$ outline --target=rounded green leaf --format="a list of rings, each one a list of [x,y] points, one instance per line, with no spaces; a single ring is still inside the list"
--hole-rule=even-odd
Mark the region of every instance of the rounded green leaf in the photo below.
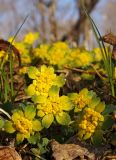
[[[35,94],[35,86],[32,84],[31,84],[27,87],[26,91],[27,95],[31,96]]]
[[[26,106],[24,109],[25,117],[30,120],[31,120],[35,117],[36,113],[36,110],[34,106],[32,105],[28,105],[30,106]]]
[[[49,115],[45,115],[42,120],[42,123],[43,127],[48,128],[49,128],[52,123],[54,119],[54,116],[51,114],[47,114]]]
[[[46,65],[42,65],[40,69],[41,72],[45,72],[47,69],[48,71],[48,69]],[[49,68],[50,68],[50,67],[49,66]],[[53,69],[53,68],[52,67],[52,69]],[[54,70],[53,71],[54,73]]]
[[[105,103],[104,102],[100,102],[95,108],[95,112],[96,111],[100,113],[104,111],[105,107]]]
[[[49,90],[49,96],[59,95],[59,87],[57,86],[52,86]]]
[[[31,136],[27,139],[29,143],[35,145],[38,141],[39,139],[40,141],[40,134],[38,133],[36,134]]]
[[[37,113],[38,118],[39,117],[42,117],[46,114],[41,110],[40,109]]]
[[[76,100],[74,99],[78,97],[78,94],[76,93],[69,93],[68,96],[71,100]]]
[[[38,69],[36,67],[30,66],[32,67],[29,67],[27,72],[29,77],[29,78],[34,79],[35,79],[38,73]]]
[[[15,127],[14,129],[13,125],[11,121],[5,121],[4,128],[6,132],[10,133],[14,133],[15,131]]]
[[[32,96],[32,99],[34,103],[45,103],[46,101],[46,97],[41,95],[36,95]]]
[[[78,135],[79,138],[82,139],[86,131],[84,130],[79,130]]]
[[[56,114],[56,119],[59,124],[64,125],[68,125],[69,124],[71,120],[69,114],[64,112],[61,113],[57,115]]]
[[[69,98],[70,97],[65,96],[61,96],[60,99],[60,101],[63,107],[63,110],[68,111],[74,108],[73,107],[73,106]]]
[[[19,143],[23,142],[24,138],[24,135],[20,133],[17,133],[16,137],[16,141]]]
[[[65,79],[64,76],[58,76],[55,83],[58,87],[62,87],[65,83]]]
[[[110,104],[108,105],[106,105],[105,109],[102,114],[107,115],[111,113],[115,110],[116,110],[116,105]]]
[[[91,137],[91,133],[86,133],[83,138],[83,140],[86,140],[90,138]]]
[[[34,131],[38,131],[42,130],[42,126],[39,120],[36,119],[36,121],[35,119],[32,123],[33,125],[33,129]]]
[[[47,146],[49,142],[49,139],[47,138],[42,138],[42,144],[43,146]]]
[[[107,116],[109,117],[106,117],[105,121],[103,122],[102,129],[105,130],[110,129],[114,123],[114,121],[111,116]]]
[[[103,131],[101,130],[96,130],[92,137],[92,141],[94,145],[101,145],[103,138]]]
[[[74,110],[74,112],[79,112],[83,110],[77,106],[76,106]]]
[[[87,95],[89,91],[88,90],[87,88],[83,88],[79,93],[80,94],[84,95],[82,94]]]
[[[99,97],[96,97],[92,98],[90,102],[89,107],[95,109],[95,105],[96,107],[100,102],[100,98]]]

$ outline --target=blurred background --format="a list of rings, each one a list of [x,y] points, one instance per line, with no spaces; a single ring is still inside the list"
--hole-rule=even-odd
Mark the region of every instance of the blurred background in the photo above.
[[[85,45],[88,49],[95,47],[95,42],[92,30],[88,20],[84,14],[81,5],[81,0],[4,0],[0,0],[0,37],[4,39],[6,39],[10,36],[14,35],[26,16],[26,15],[30,14],[27,20],[23,26],[17,37],[18,39],[22,38],[24,34],[30,31],[36,31],[40,33],[41,41],[44,42],[50,42],[58,40],[66,40],[70,42],[74,42],[81,45]],[[84,2],[87,9],[89,13],[92,17],[99,29],[102,35],[112,32],[115,36],[116,32],[116,16],[115,18],[116,12],[116,0],[85,0]]]

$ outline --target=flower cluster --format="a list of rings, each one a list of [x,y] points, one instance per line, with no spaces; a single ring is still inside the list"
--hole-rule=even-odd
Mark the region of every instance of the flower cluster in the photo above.
[[[95,131],[98,125],[99,127],[100,123],[100,122],[104,121],[104,118],[102,114],[101,114],[105,108],[105,103],[100,101],[100,98],[96,96],[96,93],[92,91],[88,91],[88,90],[89,89],[85,88],[78,93],[71,93],[68,95],[73,104],[74,108],[74,112],[78,114],[80,116],[80,120],[76,123],[78,123],[78,135],[80,138],[85,140],[86,139],[90,138]]]
[[[44,63],[46,61],[51,65],[52,65],[56,66],[61,69],[62,68],[65,66],[72,67],[85,67],[83,68],[90,66],[91,63],[95,62],[99,62],[102,60],[102,56],[101,52],[99,48],[96,48],[91,51],[89,51],[84,48],[76,47],[71,48],[66,42],[62,42],[60,41],[50,44],[40,44],[35,47],[34,46],[36,45],[32,45],[38,40],[39,36],[40,35],[36,32],[28,32],[24,37],[22,41],[14,41],[13,44],[19,51],[20,53],[22,65],[27,65],[33,62],[34,60],[41,59],[42,59]],[[5,54],[2,52],[0,52],[0,59],[4,57]],[[9,40],[10,43],[14,37],[10,37]]]
[[[62,42],[60,41],[50,44],[42,44],[36,45],[36,48],[33,44],[38,40],[39,36],[40,35],[36,32],[30,32],[26,34],[22,40],[23,41],[15,41],[14,40],[13,45],[19,50],[22,64],[24,66],[29,64],[40,59],[44,62],[46,61],[51,65],[57,66],[57,68],[63,68],[64,66],[73,67],[86,67],[90,66],[91,63],[100,61],[102,60],[102,56],[101,52],[99,48],[95,48],[94,50],[90,51],[89,51],[84,48],[76,47],[71,48],[66,42]],[[0,52],[0,60],[1,58],[3,59],[5,54],[2,52]],[[14,37],[10,37],[8,41],[11,42],[13,38]],[[15,59],[15,56],[14,57]],[[6,60],[6,57],[5,58]]]
[[[39,120],[35,118],[36,114],[36,110],[34,106],[32,105],[29,105],[25,106],[23,110],[19,109],[14,111],[11,117],[11,121],[6,120],[4,127],[5,131],[9,133],[14,133],[16,130],[17,134],[16,138],[17,142],[22,142],[26,137],[26,139],[30,138],[31,135],[34,135],[34,133],[39,131],[42,130],[42,126],[40,121]]]
[[[33,80],[32,84],[29,85],[27,89],[27,94],[32,97],[33,102],[36,104],[37,104],[37,108],[38,112],[37,111],[37,116],[42,118],[42,125],[47,128],[51,125],[55,118],[58,123],[64,125],[68,124],[70,121],[70,116],[65,112],[63,111],[68,111],[72,109],[72,106],[70,101],[68,97],[66,96],[59,96],[59,91],[60,87],[62,87],[65,81],[63,76],[58,76],[54,73],[54,69],[51,67],[47,67],[44,65],[42,65],[39,70],[35,67],[30,67],[28,71],[28,74],[29,78],[33,79]]]
[[[37,58],[41,58],[42,60],[46,60],[52,65],[58,66],[58,68],[62,68],[63,66],[76,67],[85,67],[89,65],[94,61],[95,56],[94,52],[87,51],[86,49],[82,49],[77,47],[78,48],[70,48],[66,42],[56,42],[50,45],[46,44],[41,44],[37,49],[36,47],[33,51],[34,56]],[[61,60],[62,58],[62,62]]]
[[[26,65],[31,63],[32,59],[31,50],[32,52],[32,46],[35,41],[39,38],[39,34],[36,32],[32,32],[34,33],[30,32],[26,34],[22,41],[17,41],[19,42],[15,41],[14,40],[13,45],[19,50],[21,58],[22,65]],[[13,37],[10,37],[9,40],[9,42],[12,42]]]
[[[74,112],[78,112],[82,111],[82,109],[88,105],[89,105],[90,102],[92,98],[92,96],[91,92],[89,92],[87,88],[82,89],[79,93],[72,93],[68,94],[68,95],[73,103],[74,107],[75,107]]]
[[[26,34],[23,40],[25,44],[26,43],[31,45],[39,38],[39,34],[37,32],[31,33],[33,32],[28,32],[30,33]]]
[[[29,85],[27,89],[27,94],[30,96],[35,96],[33,97],[37,96],[36,97],[40,95],[48,96],[48,92],[50,88],[54,85],[58,86],[59,87],[63,86],[65,82],[65,80],[63,76],[58,76],[54,73],[54,69],[51,67],[47,67],[44,65],[43,64],[40,68],[40,69],[35,68],[37,67],[29,67],[28,72],[28,74],[29,78],[33,79],[33,80],[32,84]]]
[[[38,96],[38,99],[36,99],[37,107],[38,111],[37,115],[42,118],[42,125],[47,128],[51,125],[54,120],[54,117],[58,123],[62,125],[68,125],[71,120],[69,114],[65,111],[70,111],[72,109],[72,105],[68,97],[63,95],[64,96],[59,96],[59,88],[56,86],[52,86],[48,93],[48,97],[42,96]]]
[[[104,119],[103,115],[102,115],[98,112],[91,108],[85,108],[84,110],[83,117],[79,125],[79,129],[78,136],[82,139],[86,140],[86,139],[90,138],[95,131],[95,130],[99,123],[100,122],[104,121]]]

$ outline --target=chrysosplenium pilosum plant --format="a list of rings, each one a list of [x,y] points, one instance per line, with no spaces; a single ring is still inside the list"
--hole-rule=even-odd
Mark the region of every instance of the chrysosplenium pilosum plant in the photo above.
[[[16,132],[16,140],[17,142],[21,142],[25,139],[27,139],[27,140],[33,135],[37,132],[41,131],[42,130],[42,126],[40,121],[36,118],[36,110],[34,106],[34,105],[31,104],[31,105],[24,106],[22,109],[18,109],[14,110],[10,120],[6,120],[5,123],[4,127],[5,131],[9,133],[13,133]]]
[[[39,69],[38,69],[34,67],[30,67],[28,71],[28,76],[33,80],[32,84],[29,85],[27,89],[27,94],[30,95],[34,103],[35,105],[36,103],[37,112],[37,116],[42,119],[42,123],[43,127],[48,128],[50,127],[54,120],[56,120],[56,122],[62,125],[68,125],[71,120],[69,115],[70,114],[66,113],[72,109],[72,105],[68,97],[69,96],[60,96],[59,93],[59,87],[63,86],[63,85],[65,81],[64,77],[60,76],[58,76],[54,73],[54,69],[51,67],[47,67],[44,65]]]
[[[101,125],[104,120],[102,113],[104,111],[105,107],[105,103],[100,101],[100,98],[96,96],[95,92],[91,91],[87,91],[89,90],[87,88],[83,88],[79,93],[70,93],[69,96],[73,104],[74,108],[74,113],[78,115],[78,119],[76,120],[78,131],[78,135],[80,139],[84,139],[84,140],[88,139],[93,135],[96,130],[100,128]]]

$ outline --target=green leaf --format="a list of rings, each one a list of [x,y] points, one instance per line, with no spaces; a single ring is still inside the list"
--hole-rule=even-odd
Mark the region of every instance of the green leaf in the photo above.
[[[36,134],[31,136],[27,139],[29,143],[34,145],[39,142],[37,141],[40,140],[40,134]]]
[[[102,128],[103,130],[107,130],[111,128],[114,123],[114,121],[111,116],[107,116],[104,122],[103,123]]]
[[[69,93],[68,96],[71,100],[73,100],[79,95],[76,93]]]
[[[43,147],[41,143],[36,144],[38,145],[40,153],[40,155],[46,153],[46,151],[47,151],[45,147]]]
[[[54,118],[53,114],[47,114],[49,115],[45,115],[42,120],[42,123],[43,127],[48,128],[49,128],[52,123],[54,119]]]
[[[90,101],[89,107],[94,109],[96,105],[98,105],[100,101],[100,98],[99,97],[95,97],[91,99],[93,100]]]
[[[27,87],[26,91],[26,94],[30,96],[33,96],[35,93],[35,86],[32,84],[31,84]]]
[[[79,130],[78,135],[78,136],[81,140],[85,134],[85,130]]]
[[[106,105],[105,109],[102,114],[107,115],[111,113],[115,110],[116,110],[116,105],[115,105],[109,104],[111,105]]]
[[[40,157],[40,149],[38,148],[32,148],[30,149],[33,154],[38,157],[39,155]],[[38,158],[38,160],[39,160],[39,159]]]
[[[3,128],[5,121],[2,119],[0,119],[0,129]]]
[[[48,68],[54,72],[54,69],[51,67],[47,67],[46,65],[42,65],[40,69],[41,72],[46,72],[44,71],[48,70]]]
[[[58,76],[56,80],[56,83],[55,83],[58,87],[62,87],[65,83],[65,80],[64,76]]]
[[[30,120],[31,120],[35,117],[36,113],[36,110],[34,106],[32,105],[28,105],[30,106],[26,106],[24,109],[25,117]]]
[[[91,133],[86,133],[83,138],[83,140],[86,140],[90,138],[91,137]]]
[[[63,107],[63,110],[68,111],[74,108],[73,107],[73,106],[68,96],[61,96],[60,99],[60,101]]]
[[[100,113],[104,111],[105,107],[105,103],[104,102],[100,102],[95,108],[95,112],[96,111]]]
[[[101,145],[103,138],[103,131],[101,130],[96,130],[93,136],[92,137],[92,141],[94,145]]]
[[[49,96],[59,95],[59,90],[61,89],[57,86],[52,86],[49,90]]]
[[[59,124],[64,125],[68,125],[69,124],[71,120],[69,114],[64,112],[61,113],[57,115],[56,114],[56,119]]]
[[[16,141],[19,143],[23,142],[24,138],[24,135],[20,133],[17,133],[16,137]]]
[[[41,95],[36,95],[32,96],[32,99],[34,103],[45,103],[46,101],[46,97]]]
[[[80,94],[84,95],[82,94],[87,95],[89,91],[88,90],[87,88],[83,88],[79,93]]]
[[[43,140],[42,145],[43,146],[47,146],[49,142],[49,139],[47,138],[42,138],[42,142]]]
[[[40,121],[36,119],[37,120],[32,121],[33,126],[33,130],[36,131],[41,131],[42,129],[42,127]]]
[[[15,131],[15,127],[14,129],[13,125],[11,121],[5,121],[4,128],[6,132],[10,133],[14,133]]]
[[[32,67],[29,67],[27,72],[29,77],[29,78],[34,79],[35,79],[38,73],[38,69],[36,67],[30,66]]]
[[[37,112],[37,116],[40,117],[44,117],[45,113],[41,110],[40,110]]]

